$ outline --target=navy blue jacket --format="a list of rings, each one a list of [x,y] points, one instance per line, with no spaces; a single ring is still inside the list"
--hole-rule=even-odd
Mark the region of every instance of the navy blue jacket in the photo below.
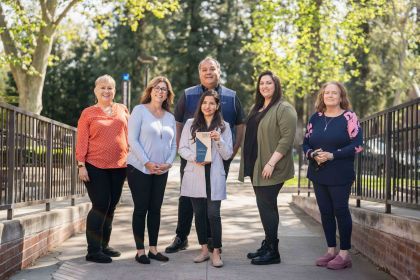
[[[244,113],[240,102],[236,94],[236,92],[223,86],[219,86],[215,89],[219,93],[221,100],[221,109],[222,115],[224,120],[229,123],[232,134],[233,145],[235,143],[236,135],[236,131],[235,126],[244,123]],[[185,89],[184,93],[179,99],[175,109],[174,115],[177,122],[185,124],[188,119],[193,118],[200,98],[204,90],[203,85],[197,85],[192,87]]]

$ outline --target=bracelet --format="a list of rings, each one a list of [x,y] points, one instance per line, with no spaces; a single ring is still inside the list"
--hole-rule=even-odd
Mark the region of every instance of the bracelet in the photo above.
[[[86,166],[83,164],[78,164],[78,166],[77,164],[78,168],[81,168]]]
[[[268,161],[267,164],[268,165],[273,168],[274,168],[273,164],[272,166]]]

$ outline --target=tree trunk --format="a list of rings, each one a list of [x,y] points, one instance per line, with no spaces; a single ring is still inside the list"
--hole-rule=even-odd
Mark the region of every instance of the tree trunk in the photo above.
[[[320,18],[321,16],[320,11],[323,1],[321,0],[316,0],[315,2],[316,8],[312,15],[314,19],[310,28],[311,32],[309,33],[314,35],[311,41],[311,49],[309,59],[310,57],[309,73],[313,74],[312,75],[313,82],[316,87],[316,89],[312,90],[307,96],[307,115],[309,116],[313,114],[315,110],[314,106],[316,99],[318,91],[317,90],[320,86],[320,78],[319,76],[320,72],[318,68],[318,64],[320,60],[320,53],[321,55],[320,46],[320,42],[322,41],[321,34],[321,25]]]
[[[186,67],[186,85],[193,85],[197,83],[197,69],[200,58],[197,53],[197,49],[201,48],[202,43],[200,40],[200,36],[197,35],[203,32],[199,30],[202,23],[202,20],[199,12],[200,8],[201,1],[191,0],[193,1],[188,1],[189,7],[188,6],[189,12],[189,26],[190,28],[187,41],[188,43],[187,50],[188,48],[188,54],[193,54],[195,55],[190,55],[191,59],[190,63]]]
[[[420,90],[418,84],[414,81],[413,81],[411,89],[409,91],[408,96],[410,100],[413,100],[420,97]]]
[[[45,77],[48,64],[48,59],[51,52],[54,38],[55,26],[48,26],[41,29],[33,57],[32,67],[39,73],[31,74],[21,69],[12,69],[12,71],[17,87],[19,94],[19,106],[25,110],[38,114],[40,114],[42,110],[42,95]]]
[[[23,74],[25,82],[22,85],[18,86],[19,93],[19,107],[31,112],[38,114],[42,111],[42,93],[44,81],[45,71],[41,76],[37,75],[33,75]]]
[[[294,145],[297,149],[303,142],[304,129],[306,120],[304,114],[304,98],[299,96],[298,94],[295,94],[294,99],[295,107],[297,114],[298,119],[297,120],[297,125],[295,141]]]

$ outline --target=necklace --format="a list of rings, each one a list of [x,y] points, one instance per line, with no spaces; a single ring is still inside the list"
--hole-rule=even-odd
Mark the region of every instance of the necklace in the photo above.
[[[163,131],[163,123],[162,119],[160,119],[158,120],[159,124],[160,138],[161,140],[163,136],[162,137]]]
[[[108,106],[106,107],[102,107],[99,105],[97,105],[106,115],[111,116],[113,112],[113,105]]]
[[[336,117],[331,117],[331,119],[327,121],[327,118],[324,114],[324,118],[325,124],[324,131],[326,131],[328,126],[335,118]]]
[[[341,110],[340,114],[336,115],[335,113],[334,116],[330,117],[331,119],[327,121],[327,115],[326,117],[325,112],[323,113],[324,117],[325,126],[324,129],[324,133],[327,129],[329,124],[337,117],[341,115],[343,115],[341,114],[345,111],[343,110]]]
[[[161,108],[157,109],[152,107],[149,102],[149,104],[146,105],[146,108],[148,108],[149,112],[156,118],[158,119],[163,117],[164,114],[164,110]]]

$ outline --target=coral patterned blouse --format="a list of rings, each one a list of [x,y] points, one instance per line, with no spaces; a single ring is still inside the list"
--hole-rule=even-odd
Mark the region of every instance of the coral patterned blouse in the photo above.
[[[87,162],[98,168],[106,169],[113,168],[122,168],[126,167],[126,160],[128,152],[128,140],[127,127],[129,112],[125,105],[114,103],[113,114],[109,116],[103,112],[101,108],[96,106],[91,106],[83,110],[78,122],[77,132],[76,155],[76,160],[80,162]]]
[[[343,185],[353,182],[355,177],[354,164],[355,154],[359,153],[363,150],[362,145],[363,139],[361,126],[355,113],[347,110],[337,117],[326,117],[323,113],[319,112],[313,114],[308,122],[303,144],[303,149],[306,156],[310,161],[308,169],[308,178],[315,183],[329,185]],[[311,157],[311,153],[319,148],[328,152],[333,153],[334,159],[326,162],[319,168]]]

